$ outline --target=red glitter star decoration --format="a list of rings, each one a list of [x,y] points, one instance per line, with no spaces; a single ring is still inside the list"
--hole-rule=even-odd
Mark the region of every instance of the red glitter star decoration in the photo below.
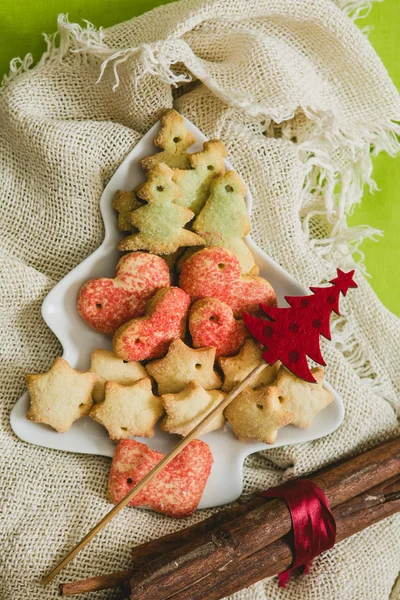
[[[243,313],[244,323],[254,337],[265,346],[263,358],[268,364],[273,365],[278,359],[292,372],[297,376],[309,382],[316,382],[307,363],[306,356],[325,367],[326,364],[320,351],[320,334],[330,341],[330,316],[332,311],[339,315],[339,303],[340,293],[345,296],[349,288],[358,288],[353,278],[354,270],[346,273],[337,268],[337,277],[331,280],[331,286],[323,287],[310,287],[313,294],[304,296],[286,296],[289,307],[282,308],[260,305],[260,307],[267,316],[268,320]]]

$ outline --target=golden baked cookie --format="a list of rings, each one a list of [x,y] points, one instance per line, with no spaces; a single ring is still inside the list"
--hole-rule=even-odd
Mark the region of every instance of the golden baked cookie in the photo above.
[[[217,390],[206,390],[195,381],[192,381],[180,392],[176,394],[165,394],[161,396],[166,415],[160,425],[161,429],[170,433],[186,436],[215,406],[221,402],[225,395],[224,393]],[[204,434],[223,427],[225,423],[225,418],[221,411],[201,433]]]
[[[97,380],[97,374],[90,372],[83,372],[73,369],[63,358],[59,357],[54,362],[50,370],[44,373],[25,375],[25,379],[30,396],[30,406],[27,416],[29,420],[49,425],[60,433],[68,431],[75,420],[88,414],[93,404],[92,395],[93,388]]]
[[[147,377],[146,369],[138,361],[128,361],[118,358],[113,352],[101,349],[96,349],[92,351],[90,371],[95,373],[98,379],[94,386],[93,393],[93,398],[95,402],[103,402],[105,392],[104,390],[106,381],[112,381],[122,385],[129,385],[143,378]]]
[[[265,386],[254,390],[248,387],[232,401],[224,411],[226,417],[231,426],[236,437],[241,440],[252,439],[268,444],[274,444],[277,437],[278,429],[292,422],[294,418],[294,414],[285,410],[280,402],[277,390],[274,386]]]
[[[91,417],[107,429],[111,439],[118,440],[135,436],[149,438],[154,436],[154,427],[164,411],[161,399],[153,394],[150,378],[144,378],[130,385],[121,385],[117,383],[108,381],[105,385],[105,400],[94,406],[90,412]]]
[[[220,378],[214,369],[214,365],[216,349],[212,347],[208,347],[196,349],[191,348],[184,343],[181,339],[175,339],[170,344],[167,355],[161,359],[150,362],[146,366],[146,370],[157,382],[159,394],[176,393],[182,391],[185,386],[191,381],[195,381],[205,389],[218,389],[222,383]]]

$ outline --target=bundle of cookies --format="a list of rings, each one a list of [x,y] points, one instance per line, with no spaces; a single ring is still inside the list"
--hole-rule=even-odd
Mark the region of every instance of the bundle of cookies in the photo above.
[[[169,109],[161,120],[161,131],[154,141],[161,151],[141,160],[148,179],[132,191],[118,191],[112,203],[118,214],[118,228],[129,233],[118,245],[124,253],[117,266],[115,277],[91,279],[81,288],[78,298],[78,310],[84,321],[97,331],[112,336],[113,351],[93,350],[90,372],[84,373],[72,369],[64,359],[58,358],[48,373],[25,376],[32,401],[27,418],[53,426],[59,432],[67,431],[76,419],[88,414],[107,429],[110,438],[119,442],[111,469],[108,496],[117,503],[162,457],[131,437],[152,437],[158,420],[163,431],[184,436],[238,383],[261,361],[262,349],[250,336],[241,318],[242,312],[259,315],[259,304],[276,306],[275,293],[268,281],[258,276],[258,269],[244,239],[250,228],[245,199],[246,188],[235,171],[225,171],[224,159],[226,152],[222,142],[215,140],[204,143],[202,151],[190,154],[187,149],[196,141],[177,112]],[[317,385],[301,381],[277,363],[264,369],[257,380],[212,421],[204,433],[224,427],[227,419],[239,440],[254,439],[269,444],[275,443],[278,429],[290,423],[298,427],[308,427],[314,415],[332,402],[332,395],[322,387],[324,374],[321,367],[313,370]],[[174,516],[185,516],[196,508],[211,468],[212,456],[205,442],[196,439],[165,469],[165,473],[147,486],[131,503],[145,505]],[[189,478],[191,482],[190,493],[181,494]]]

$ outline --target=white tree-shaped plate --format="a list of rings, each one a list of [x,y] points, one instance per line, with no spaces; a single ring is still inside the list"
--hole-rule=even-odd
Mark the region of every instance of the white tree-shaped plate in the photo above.
[[[111,338],[89,328],[78,314],[76,302],[79,289],[86,281],[95,277],[113,277],[120,254],[116,247],[122,235],[117,226],[117,216],[112,207],[112,199],[117,190],[131,190],[145,178],[138,160],[155,152],[153,141],[161,125],[157,122],[132,150],[119,167],[104,190],[100,200],[100,208],[105,228],[105,237],[100,247],[58,283],[43,301],[42,315],[46,323],[63,345],[63,356],[74,368],[85,370],[89,368],[92,350],[96,348],[111,349]],[[115,446],[102,426],[88,417],[76,421],[67,433],[61,434],[44,425],[28,421],[26,415],[29,405],[29,397],[27,391],[14,406],[10,418],[12,429],[23,441],[45,447],[77,453],[94,454],[113,457]],[[202,438],[210,446],[214,459],[213,468],[198,508],[214,507],[235,500],[242,493],[242,480],[243,462],[248,455],[272,447],[255,441],[237,441],[228,424],[223,429],[207,434]],[[314,418],[309,429],[301,429],[289,425],[280,430],[274,448],[314,440],[332,433],[341,424],[344,414],[342,399],[329,384],[325,382],[325,387],[333,393],[334,401]],[[303,295],[308,293],[295,279],[257,247],[249,236],[246,240],[260,269],[260,275],[270,281],[275,290],[280,307],[286,305],[284,295]],[[158,430],[152,439],[137,438],[138,440],[161,452],[167,452],[177,443],[178,438]],[[187,127],[196,137],[196,142],[189,150],[198,152],[206,138],[190,121],[186,120]],[[252,206],[252,196],[248,192],[245,200],[250,214]],[[227,169],[233,168],[226,162]]]

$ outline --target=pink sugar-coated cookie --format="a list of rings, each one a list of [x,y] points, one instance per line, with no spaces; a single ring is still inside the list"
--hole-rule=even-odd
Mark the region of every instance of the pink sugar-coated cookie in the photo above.
[[[241,268],[238,258],[230,251],[221,247],[208,247],[196,253],[184,263],[180,278],[180,287],[186,291],[193,300],[206,297],[217,298],[230,306],[235,317],[240,317],[244,311],[251,314],[258,314],[259,304],[271,306],[276,306],[276,294],[268,281],[258,276],[241,276]]]
[[[166,354],[170,343],[173,339],[184,338],[186,326],[186,319],[190,304],[190,298],[188,294],[178,287],[167,287],[158,291],[147,305],[145,316],[130,321],[119,328],[113,336],[113,349],[115,354],[123,360],[134,361],[158,358]]]
[[[196,301],[191,308],[189,316],[189,330],[191,335],[194,348],[207,347],[212,347],[216,348],[216,359],[220,356],[230,356],[236,354],[244,343],[245,340],[249,335],[244,325],[243,321],[235,319],[231,308],[226,304],[220,300],[213,298],[205,298]]]
[[[194,513],[199,503],[212,467],[213,459],[209,446],[205,442],[196,439],[191,442],[130,502],[128,506],[144,506],[176,518],[182,518]],[[162,459],[164,455],[151,449],[146,445],[132,439],[128,439],[120,442],[117,446],[111,467],[107,493],[110,500],[116,504]]]
[[[84,284],[79,292],[77,305],[80,315],[90,327],[104,334],[112,334],[124,323],[132,319],[143,315],[148,301],[159,289],[170,285],[170,276],[167,264],[161,257],[143,252],[134,252],[121,257],[117,265],[115,278],[99,278],[93,279]]]

